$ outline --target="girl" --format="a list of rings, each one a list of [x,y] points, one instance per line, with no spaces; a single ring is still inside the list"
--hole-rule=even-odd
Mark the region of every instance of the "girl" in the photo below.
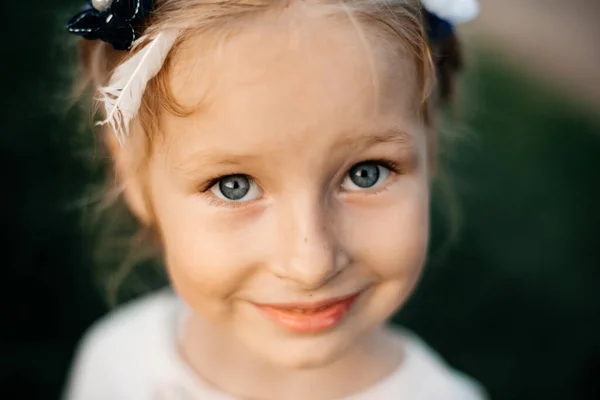
[[[202,399],[362,399],[418,399],[473,400],[485,398],[478,384],[451,368],[411,332],[385,327],[385,321],[405,302],[420,277],[428,242],[429,181],[433,172],[435,140],[433,121],[436,111],[448,101],[460,59],[451,23],[471,19],[477,12],[476,2],[444,0],[419,2],[403,0],[161,0],[95,0],[68,24],[70,31],[86,38],[83,55],[85,73],[99,91],[103,110],[104,140],[112,155],[125,202],[145,230],[154,232],[174,290],[152,294],[109,315],[90,330],[81,346],[66,393],[67,400]]]

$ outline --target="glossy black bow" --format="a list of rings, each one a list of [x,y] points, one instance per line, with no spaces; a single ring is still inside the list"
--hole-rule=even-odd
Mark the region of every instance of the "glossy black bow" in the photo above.
[[[75,16],[67,23],[67,30],[72,33],[89,40],[101,40],[111,44],[117,50],[129,50],[134,40],[139,36],[142,23],[154,7],[154,0],[114,0],[108,9],[104,11],[98,11],[89,3]]]

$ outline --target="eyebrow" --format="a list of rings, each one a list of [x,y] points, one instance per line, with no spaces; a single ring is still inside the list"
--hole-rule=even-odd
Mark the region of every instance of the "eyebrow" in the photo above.
[[[199,169],[209,166],[225,166],[234,167],[243,165],[261,158],[258,154],[236,154],[233,152],[228,154],[222,153],[217,156],[209,155],[205,152],[200,151],[186,158],[186,160],[177,165],[176,169],[188,174],[192,174]],[[401,129],[395,128],[391,128],[375,134],[366,134],[360,137],[357,137],[351,134],[345,135],[343,139],[335,143],[334,147],[363,147],[367,148],[375,145],[388,143],[412,147],[414,143],[414,136]]]
[[[400,144],[410,146],[414,144],[414,136],[399,128],[390,128],[373,134],[366,134],[358,138],[351,135],[347,135],[337,144],[341,146],[367,147],[379,144],[391,143],[394,144]]]
[[[189,157],[184,161],[176,166],[176,169],[186,174],[192,174],[200,169],[210,166],[225,166],[234,167],[244,165],[259,158],[257,155],[235,154],[228,154],[222,153],[216,156],[209,156],[204,152],[198,152]]]

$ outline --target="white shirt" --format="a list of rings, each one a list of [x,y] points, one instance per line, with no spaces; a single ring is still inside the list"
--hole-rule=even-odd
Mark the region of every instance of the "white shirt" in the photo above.
[[[180,357],[176,347],[178,329],[184,308],[180,300],[170,291],[161,291],[136,301],[110,314],[92,327],[83,340],[74,364],[65,395],[66,400],[236,400],[230,396],[215,390],[196,376]],[[405,359],[395,372],[365,391],[343,400],[482,400],[486,398],[483,391],[476,382],[449,367],[438,355],[412,333],[400,330],[405,346]]]

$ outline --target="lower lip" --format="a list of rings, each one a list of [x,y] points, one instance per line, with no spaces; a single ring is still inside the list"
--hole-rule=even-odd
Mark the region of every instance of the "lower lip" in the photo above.
[[[336,326],[350,309],[360,294],[357,294],[341,300],[326,307],[318,311],[295,312],[289,309],[280,308],[263,305],[255,305],[272,320],[283,327],[296,332],[305,333],[311,333],[324,331],[332,328]]]

